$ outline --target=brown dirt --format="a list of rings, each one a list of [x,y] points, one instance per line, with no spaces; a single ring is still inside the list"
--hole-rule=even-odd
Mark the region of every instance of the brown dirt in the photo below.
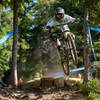
[[[68,89],[67,87],[58,89],[54,87],[50,88],[44,88],[46,89],[41,88],[35,89],[30,88],[24,89],[17,89],[5,88],[1,88],[0,86],[0,100],[77,100],[82,97],[82,93],[78,90],[77,91],[75,90],[71,91],[73,90],[68,90]]]

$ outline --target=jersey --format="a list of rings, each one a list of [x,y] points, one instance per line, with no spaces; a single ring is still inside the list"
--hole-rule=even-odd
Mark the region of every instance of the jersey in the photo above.
[[[60,22],[56,20],[55,16],[52,17],[48,22],[46,26],[53,27],[51,26],[55,25],[53,26],[58,25],[61,23],[61,24],[68,23],[73,22],[77,19],[75,18],[74,18],[68,15],[64,14],[64,17],[62,21]],[[66,24],[67,26],[67,30],[70,30],[67,24]]]

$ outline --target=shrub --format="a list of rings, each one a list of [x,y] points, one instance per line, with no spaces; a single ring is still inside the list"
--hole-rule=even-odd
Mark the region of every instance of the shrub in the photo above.
[[[99,96],[100,92],[100,80],[94,79],[95,80],[90,80],[90,81],[86,83],[80,84],[80,88],[83,94],[83,95],[88,97],[88,100],[100,100],[100,94]]]
[[[99,94],[94,92],[90,92],[88,96],[88,99],[91,100],[100,100],[100,95]]]

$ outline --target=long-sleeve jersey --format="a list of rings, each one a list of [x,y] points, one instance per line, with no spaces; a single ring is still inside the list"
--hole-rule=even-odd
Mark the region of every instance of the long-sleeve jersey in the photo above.
[[[68,15],[64,14],[64,17],[62,21],[60,22],[56,20],[55,16],[52,17],[48,22],[46,26],[48,26],[52,27],[54,25],[59,25],[60,23],[64,24],[63,23],[68,23],[73,22],[77,19],[75,18],[74,18]],[[67,30],[70,30],[67,24],[66,24],[67,26]]]

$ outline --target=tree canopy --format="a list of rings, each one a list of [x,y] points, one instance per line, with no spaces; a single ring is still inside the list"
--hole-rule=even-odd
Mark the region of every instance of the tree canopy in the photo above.
[[[49,38],[49,34],[46,32],[45,27],[46,24],[49,20],[54,14],[54,11],[56,7],[63,7],[65,10],[66,14],[70,15],[73,17],[82,19],[80,23],[74,23],[69,25],[70,28],[72,32],[75,32],[76,38],[76,43],[78,55],[79,62],[77,66],[79,66],[78,67],[83,66],[83,41],[84,43],[83,34],[83,24],[84,10],[83,8],[85,0],[44,0],[36,0],[38,1],[32,0],[19,0],[18,22],[19,31],[19,35],[18,46],[17,45],[18,51],[17,55],[18,61],[18,72],[24,79],[25,80],[33,79],[34,78],[39,77],[45,73],[52,68],[56,70],[56,71],[61,70],[60,67],[61,67],[59,63],[60,60],[58,52],[53,43]],[[10,31],[13,30],[13,5],[12,7],[13,0],[1,0],[0,3],[0,39]],[[11,37],[6,41],[0,45],[0,71],[2,71],[6,70],[10,68],[11,62],[12,42],[12,37]],[[100,9],[100,1],[96,0],[88,0],[89,10],[89,26],[97,27],[98,29],[100,26],[100,13],[99,15]],[[91,31],[92,39],[93,39],[94,47],[98,61],[100,60],[100,33],[95,31]],[[47,40],[50,41],[46,43]],[[73,67],[77,67],[76,66],[73,65]],[[91,52],[91,47],[90,50]]]

